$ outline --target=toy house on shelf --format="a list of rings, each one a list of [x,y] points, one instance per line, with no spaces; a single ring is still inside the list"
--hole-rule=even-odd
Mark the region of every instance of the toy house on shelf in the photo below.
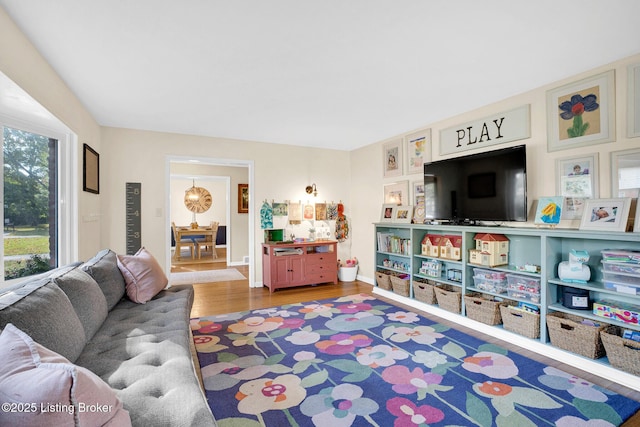
[[[440,257],[445,259],[454,260],[458,261],[462,259],[462,237],[454,235],[444,235],[440,241]]]
[[[440,257],[440,244],[442,237],[441,235],[426,234],[423,239],[421,244],[422,248],[421,249],[422,255],[434,257]]]
[[[469,262],[477,265],[493,267],[495,266],[508,264],[509,239],[505,235],[486,233],[479,233],[474,238],[476,244],[476,248],[469,251]]]

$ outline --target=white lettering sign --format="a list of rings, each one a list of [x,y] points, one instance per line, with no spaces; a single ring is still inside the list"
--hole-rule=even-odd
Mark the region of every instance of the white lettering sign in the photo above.
[[[530,106],[528,104],[516,109],[494,115],[489,117],[448,128],[440,131],[440,156],[488,146],[510,142],[530,137]]]

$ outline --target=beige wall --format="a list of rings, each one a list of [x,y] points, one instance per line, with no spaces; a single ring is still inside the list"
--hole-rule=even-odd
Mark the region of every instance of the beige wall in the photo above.
[[[627,65],[640,62],[640,55],[636,55],[605,66],[587,71],[583,73],[493,104],[435,123],[426,123],[421,129],[431,129],[433,161],[444,158],[439,155],[439,131],[450,127],[477,120],[527,104],[531,104],[531,137],[527,139],[485,148],[490,150],[523,144],[527,145],[527,168],[528,200],[530,216],[528,223],[517,223],[518,226],[533,226],[531,212],[538,197],[556,195],[555,161],[559,158],[572,157],[592,153],[598,153],[599,161],[599,193],[601,198],[611,197],[611,169],[610,160],[611,152],[640,147],[640,138],[627,138]],[[616,119],[615,142],[601,144],[547,153],[546,91],[611,69],[615,70]],[[351,152],[351,166],[353,219],[358,227],[354,227],[352,253],[361,260],[360,274],[364,280],[373,282],[375,269],[374,260],[374,223],[379,221],[381,206],[383,202],[383,184],[407,179],[410,183],[423,179],[420,174],[406,175],[392,179],[384,179],[382,171],[382,145],[386,142],[411,133],[419,129],[407,129],[406,134],[398,135]],[[562,222],[561,227],[579,227],[579,221]],[[485,151],[481,148],[461,153],[465,155]]]

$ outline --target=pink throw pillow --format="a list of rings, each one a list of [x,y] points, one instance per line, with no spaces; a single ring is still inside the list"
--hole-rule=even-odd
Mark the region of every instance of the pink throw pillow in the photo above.
[[[9,323],[0,335],[0,406],[0,425],[31,426],[83,425],[100,426],[131,426],[130,417],[113,390],[100,378],[91,371],[73,364],[63,357],[33,341],[28,335]]]
[[[143,247],[134,255],[118,255],[117,259],[119,268],[125,280],[126,286],[126,293],[131,300],[137,303],[145,303],[150,300],[168,285],[168,279],[156,259]]]

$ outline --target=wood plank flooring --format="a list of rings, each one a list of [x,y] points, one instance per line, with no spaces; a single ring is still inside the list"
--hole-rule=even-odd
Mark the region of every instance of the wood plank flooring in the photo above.
[[[203,284],[194,284],[195,300],[191,313],[192,317],[196,317],[272,307],[290,303],[318,300],[332,298],[359,293],[372,293],[372,285],[360,281],[348,282],[340,282],[336,285],[328,284],[281,289],[271,294],[267,287],[259,288],[249,288],[247,280]],[[499,345],[545,364],[556,367],[640,402],[640,392],[622,386],[592,374],[516,346],[504,341],[482,334],[427,313],[421,312],[423,316],[438,322],[445,324],[489,342]],[[182,264],[171,271],[192,271],[227,268],[226,263],[212,263]],[[640,426],[640,412],[634,419],[627,422],[625,426]],[[235,267],[244,275],[248,277],[248,266]],[[401,306],[403,305],[393,301],[387,300],[387,302]],[[415,311],[415,308],[404,306],[407,310]],[[386,300],[382,296],[375,295],[377,299]]]

